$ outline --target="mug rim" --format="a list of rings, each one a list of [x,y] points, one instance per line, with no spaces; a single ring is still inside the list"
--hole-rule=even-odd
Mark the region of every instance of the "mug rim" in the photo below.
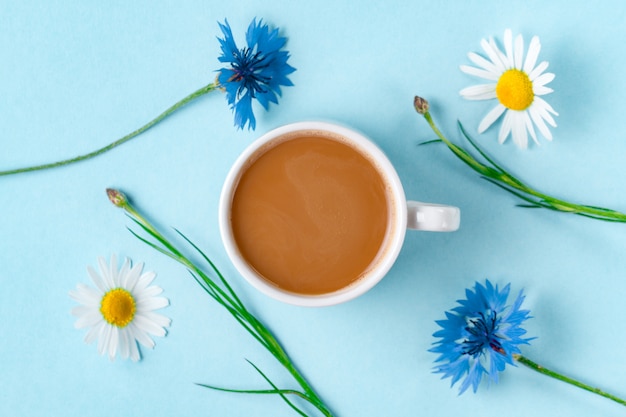
[[[322,307],[346,302],[366,293],[384,278],[395,262],[403,244],[407,226],[407,207],[405,194],[396,170],[381,149],[370,139],[358,131],[338,124],[318,121],[303,121],[280,126],[265,133],[245,148],[232,165],[225,179],[220,196],[218,218],[221,238],[228,256],[239,273],[255,288],[266,295],[279,301],[294,305],[309,307]],[[266,144],[277,138],[301,130],[317,130],[329,132],[341,137],[372,159],[390,189],[393,209],[392,230],[383,247],[384,252],[369,271],[349,285],[333,292],[313,295],[296,293],[279,288],[264,278],[248,264],[240,253],[232,232],[230,210],[232,200],[240,178],[248,161]]]

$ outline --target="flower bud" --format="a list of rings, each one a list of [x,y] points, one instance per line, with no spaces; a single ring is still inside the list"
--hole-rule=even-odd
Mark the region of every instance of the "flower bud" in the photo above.
[[[127,198],[121,191],[109,188],[107,188],[106,191],[107,195],[109,199],[114,205],[118,207],[125,207],[128,201]]]
[[[429,111],[429,104],[427,100],[421,97],[417,96],[415,96],[414,101],[414,107],[416,111],[420,114],[424,115],[425,114]]]

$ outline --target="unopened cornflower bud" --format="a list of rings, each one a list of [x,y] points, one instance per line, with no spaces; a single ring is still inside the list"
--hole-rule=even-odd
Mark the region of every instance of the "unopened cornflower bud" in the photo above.
[[[109,188],[107,188],[106,191],[109,199],[115,206],[119,207],[123,207],[128,204],[126,203],[128,202],[127,198],[121,191]]]
[[[425,114],[429,111],[429,104],[427,100],[421,97],[417,96],[415,96],[414,101],[414,107],[416,111],[420,114],[424,115]]]

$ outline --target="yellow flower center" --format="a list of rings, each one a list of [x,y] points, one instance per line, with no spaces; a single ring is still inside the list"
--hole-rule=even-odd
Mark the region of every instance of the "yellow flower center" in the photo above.
[[[100,311],[104,319],[110,324],[119,327],[125,327],[133,320],[136,310],[136,305],[135,300],[129,291],[122,288],[116,288],[107,292],[103,297],[101,302]]]
[[[517,69],[509,69],[502,74],[499,79],[496,86],[496,95],[501,104],[512,110],[525,110],[531,105],[534,99],[534,95],[532,82],[526,73]]]

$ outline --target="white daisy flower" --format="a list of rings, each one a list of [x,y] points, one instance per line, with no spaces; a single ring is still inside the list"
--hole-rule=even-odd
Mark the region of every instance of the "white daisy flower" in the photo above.
[[[166,335],[165,327],[170,326],[170,319],[153,311],[167,306],[169,302],[167,298],[156,296],[163,292],[160,287],[150,285],[157,274],[150,272],[142,273],[143,263],[131,267],[130,261],[126,259],[121,269],[117,270],[117,257],[113,255],[108,266],[103,257],[98,258],[101,274],[97,273],[93,268],[88,267],[88,272],[96,288],[79,283],[76,290],[70,291],[70,297],[82,305],[72,309],[72,314],[78,317],[75,328],[90,328],[85,338],[85,343],[91,343],[98,338],[98,352],[102,355],[107,354],[112,361],[118,352],[122,358],[130,358],[134,361],[138,361],[140,357],[137,341],[146,347],[153,348],[155,343],[149,335],[162,337]]]
[[[482,133],[504,114],[498,138],[499,143],[503,143],[510,134],[515,144],[524,150],[528,146],[528,133],[538,145],[534,125],[547,140],[552,140],[552,135],[546,124],[557,127],[552,115],[558,115],[550,105],[540,97],[554,91],[546,86],[556,76],[552,73],[543,72],[548,68],[548,62],[544,61],[536,65],[541,46],[537,35],[531,39],[525,59],[524,58],[524,42],[521,35],[516,36],[514,44],[511,30],[507,29],[504,34],[504,52],[501,51],[492,38],[480,41],[487,58],[471,52],[467,56],[477,67],[461,65],[460,69],[464,72],[491,81],[490,83],[471,86],[459,91],[463,97],[470,100],[479,100],[498,99],[498,104],[482,119],[477,132]]]

